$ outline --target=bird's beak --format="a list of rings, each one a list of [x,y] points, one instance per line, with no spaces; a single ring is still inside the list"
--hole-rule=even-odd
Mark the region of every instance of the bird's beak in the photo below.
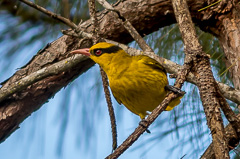
[[[69,53],[76,54],[82,54],[88,56],[90,56],[91,55],[89,51],[89,48],[82,48],[84,49],[80,49],[72,51]]]

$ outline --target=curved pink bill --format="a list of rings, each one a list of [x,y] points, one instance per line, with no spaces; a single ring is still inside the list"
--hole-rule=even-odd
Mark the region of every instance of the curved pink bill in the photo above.
[[[69,53],[78,54],[84,54],[82,55],[90,56],[91,55],[89,51],[89,48],[82,48],[84,49],[80,49],[72,51]]]

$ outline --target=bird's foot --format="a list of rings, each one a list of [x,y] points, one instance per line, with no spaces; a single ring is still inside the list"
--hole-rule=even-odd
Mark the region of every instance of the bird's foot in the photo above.
[[[146,128],[146,132],[150,134],[151,133],[149,129],[147,128],[149,127],[145,125],[149,122],[144,119],[143,119],[139,122],[139,126],[140,125],[144,128]]]
[[[168,85],[164,87],[166,88],[165,89],[173,92],[179,96],[183,96],[186,92],[181,90],[181,89],[178,88],[170,85]]]

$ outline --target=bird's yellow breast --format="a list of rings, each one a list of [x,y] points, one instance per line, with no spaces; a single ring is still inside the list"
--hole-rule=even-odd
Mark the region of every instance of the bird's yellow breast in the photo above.
[[[136,57],[129,57],[129,59],[125,59],[125,62],[122,62],[121,67],[115,64],[110,66],[111,70],[115,70],[114,72],[108,73],[109,83],[113,94],[118,101],[124,105],[132,112],[138,115],[143,118],[147,115],[147,111],[151,111],[159,105],[164,98],[167,93],[164,88],[168,83],[166,74],[163,71],[154,69],[145,64],[141,59]]]

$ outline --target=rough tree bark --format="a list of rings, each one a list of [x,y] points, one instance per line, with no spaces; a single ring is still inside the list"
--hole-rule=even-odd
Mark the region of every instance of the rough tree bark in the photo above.
[[[235,1],[234,7],[229,11],[224,14],[220,14],[213,17],[216,22],[216,18],[218,22],[218,23],[215,30],[214,31],[217,38],[218,38],[221,45],[224,51],[226,59],[225,61],[227,68],[229,68],[230,75],[233,81],[234,86],[236,89],[240,89],[240,36],[240,7],[239,2]],[[229,147],[229,149],[234,149],[232,148],[236,147],[239,142],[239,137],[232,130],[231,125],[228,125],[225,130]],[[201,158],[204,159],[214,159],[215,157],[213,150],[212,152],[213,146],[213,144],[210,144],[210,145],[202,156]]]
[[[229,149],[230,150],[234,149],[238,144],[239,143],[239,139],[237,135],[235,130],[232,128],[231,124],[229,124],[225,127],[224,132],[225,130],[226,139],[228,143]],[[211,143],[207,149],[205,151],[201,157],[201,159],[214,159],[216,158],[215,155],[213,148],[213,143]],[[238,114],[237,117],[240,118],[240,114]]]
[[[26,89],[20,92],[15,94],[4,101],[0,103],[0,142],[4,141],[11,133],[17,129],[19,124],[28,116],[37,109],[62,88],[75,78],[95,64],[91,60],[87,60],[80,63],[78,67],[58,75],[49,77],[30,86]],[[175,23],[176,21],[174,17],[171,1],[167,0],[154,0],[150,1],[142,0],[128,0],[116,2],[115,6],[133,25],[138,30],[140,34],[145,35],[155,31],[162,27]],[[234,22],[234,18],[239,19],[236,12],[239,11],[239,3],[229,12],[225,13],[227,14],[225,18],[212,18],[205,20],[203,19],[204,13],[197,11],[207,5],[207,0],[200,1],[194,0],[188,0],[188,4],[194,23],[204,30],[218,37],[226,53],[231,52],[232,56],[227,56],[229,61],[233,61],[231,57],[234,55],[238,57],[235,52],[239,52],[239,43],[236,43],[236,36],[240,37],[239,33],[239,20]],[[7,87],[12,83],[33,72],[67,57],[68,52],[74,49],[86,47],[91,47],[91,41],[84,39],[79,39],[67,36],[63,36],[52,43],[49,47],[39,53],[25,66],[14,74],[10,79],[3,83],[3,87]],[[107,11],[103,11],[99,13],[100,17],[100,36],[106,38],[121,42],[126,44],[132,40],[128,33],[112,15],[112,14]],[[86,30],[87,31],[91,30],[91,25],[90,21],[86,21],[83,25]],[[232,34],[232,30],[227,27],[230,22],[234,28],[236,23],[238,30]],[[239,72],[239,60],[235,62],[237,67]],[[212,17],[214,17],[219,14],[215,13]],[[229,40],[231,40],[231,45],[229,45]],[[234,76],[237,74],[233,73],[231,74]],[[236,15],[232,17],[232,19],[230,15]],[[223,16],[226,14],[220,14]]]
[[[225,135],[224,129],[223,122],[220,111],[220,100],[218,100],[217,92],[219,88],[218,87],[212,73],[211,69],[210,60],[206,53],[203,51],[196,34],[196,32],[191,19],[187,4],[185,0],[172,0],[172,2],[175,14],[183,40],[185,51],[186,56],[185,60],[188,60],[188,63],[193,63],[192,68],[193,73],[197,79],[197,87],[198,87],[207,122],[207,124],[211,132],[213,141],[213,149],[215,153],[216,158],[221,159],[219,158],[225,159],[229,158],[229,151]]]
[[[224,34],[220,34],[217,36],[221,44],[223,49],[226,56],[226,64],[229,69],[230,75],[233,81],[234,86],[236,89],[240,89],[240,13],[240,6],[238,3],[232,10],[232,11],[225,15],[221,16],[222,20],[221,19],[221,23],[219,26],[219,31]]]

